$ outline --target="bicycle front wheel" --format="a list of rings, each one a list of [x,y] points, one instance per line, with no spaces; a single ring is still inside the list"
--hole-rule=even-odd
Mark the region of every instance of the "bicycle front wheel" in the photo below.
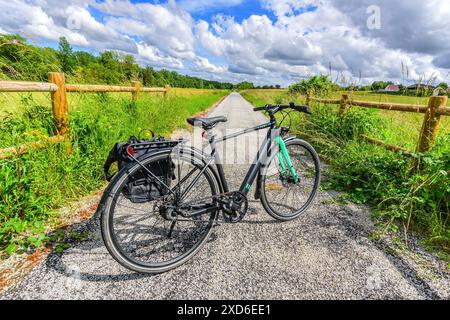
[[[152,156],[120,172],[106,192],[102,201],[101,229],[104,242],[111,255],[121,264],[127,268],[142,273],[161,273],[180,266],[198,252],[201,247],[209,238],[218,213],[214,211],[186,218],[178,215],[173,208],[181,207],[186,202],[194,205],[197,201],[203,204],[215,201],[213,197],[219,193],[219,187],[214,175],[209,167],[203,170],[205,166],[203,162],[184,152],[174,157],[169,152]],[[163,168],[168,162],[172,167],[170,178],[165,181],[169,186],[171,191],[159,189],[146,190],[140,197],[131,197],[130,192],[130,182],[147,180],[147,184],[141,184],[141,186],[156,182],[144,167],[155,172],[164,172]]]
[[[317,193],[320,183],[320,161],[316,152],[312,146],[303,140],[297,139],[293,139],[285,143],[287,152],[291,161],[293,172],[288,166],[280,151],[272,155],[266,167],[262,169],[260,189],[261,201],[264,208],[271,216],[278,220],[285,221],[289,221],[298,217],[306,211],[311,205]],[[297,177],[292,176],[294,172]]]

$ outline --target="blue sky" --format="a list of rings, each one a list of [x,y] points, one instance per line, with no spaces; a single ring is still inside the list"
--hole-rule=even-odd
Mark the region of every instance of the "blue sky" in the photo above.
[[[450,1],[434,0],[401,0],[394,2],[387,0],[217,0],[164,0],[65,0],[0,0],[0,33],[19,33],[38,44],[55,47],[59,37],[65,36],[76,49],[85,50],[95,53],[105,50],[115,50],[124,54],[133,54],[141,65],[148,65],[158,69],[165,68],[209,79],[234,82],[251,81],[257,84],[279,84],[286,86],[302,78],[317,74],[328,74],[335,80],[343,84],[360,84],[382,79],[398,82],[412,82],[424,79],[449,82],[450,62]]]
[[[239,23],[246,19],[251,15],[267,15],[273,22],[276,18],[271,11],[263,8],[258,0],[248,0],[241,3],[242,4],[233,5],[226,7],[212,7],[193,11],[192,14],[193,18],[198,19],[202,19],[211,22],[211,17],[217,14],[221,14],[234,17],[235,20]]]

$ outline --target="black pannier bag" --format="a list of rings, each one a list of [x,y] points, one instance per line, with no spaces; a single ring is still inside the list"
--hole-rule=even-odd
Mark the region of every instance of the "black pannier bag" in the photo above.
[[[132,176],[130,176],[128,181],[122,191],[122,194],[129,200],[134,203],[143,203],[152,201],[162,196],[166,195],[169,191],[166,186],[170,187],[171,182],[174,178],[174,163],[169,159],[153,163],[146,168],[157,177],[162,182],[167,186],[162,185],[158,180],[143,169],[139,170]],[[105,177],[107,181],[111,181],[116,173],[110,174],[110,168],[113,163],[117,162],[119,171],[134,163],[136,159],[163,149],[172,148],[176,146],[180,141],[168,140],[160,136],[156,138],[153,134],[152,140],[144,139],[139,139],[132,137],[126,142],[116,143],[110,152],[104,166]]]

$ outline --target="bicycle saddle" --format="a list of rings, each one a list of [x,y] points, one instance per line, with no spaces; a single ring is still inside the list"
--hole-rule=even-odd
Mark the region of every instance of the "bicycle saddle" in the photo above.
[[[219,116],[217,117],[213,117],[207,118],[203,117],[193,118],[188,118],[187,121],[190,125],[195,126],[196,122],[201,124],[203,129],[205,130],[209,130],[215,127],[218,123],[227,122],[227,118],[223,116]]]

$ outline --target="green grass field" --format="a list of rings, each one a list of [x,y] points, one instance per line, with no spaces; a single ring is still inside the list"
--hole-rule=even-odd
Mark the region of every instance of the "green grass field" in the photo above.
[[[0,119],[10,113],[23,112],[22,100],[31,98],[35,103],[51,109],[51,100],[50,93],[39,92],[31,93],[16,93],[0,92]],[[223,90],[197,89],[172,88],[170,91],[169,97],[187,98],[190,99],[194,97],[198,98],[216,94],[225,91]],[[68,102],[70,111],[76,111],[82,106],[85,99],[90,96],[96,96],[96,93],[68,93]],[[131,97],[131,93],[108,93],[108,95],[116,99],[127,99]],[[143,93],[140,98],[148,98],[152,99],[163,96],[163,93]]]
[[[172,89],[166,100],[162,93],[145,93],[140,96],[138,104],[147,104],[149,114],[159,120],[158,112],[165,113],[167,105],[172,106],[179,106],[181,112],[176,112],[176,109],[168,108],[173,112],[168,119],[154,123],[150,122],[153,127],[157,130],[162,130],[162,134],[167,134],[178,125],[185,126],[185,121],[181,117],[199,112],[206,108],[225,95],[229,91],[221,90],[185,89]],[[49,93],[0,93],[0,124],[7,122],[8,119],[19,119],[32,109],[38,113],[42,113],[42,118],[37,115],[32,116],[36,118],[51,120],[51,101]],[[108,97],[108,103],[115,104],[127,104],[131,97],[131,93],[110,93],[106,94],[86,93],[68,93],[69,113],[75,114],[80,113],[99,112],[104,111],[108,113],[108,104],[101,104],[102,109],[97,111],[99,98],[104,97]],[[43,137],[52,135],[51,127],[44,130],[41,123],[29,124],[26,129],[18,130],[16,125],[10,131],[6,127],[0,135],[0,148],[4,148],[19,145],[22,143],[36,141]],[[48,123],[45,125],[49,126],[52,124]]]

